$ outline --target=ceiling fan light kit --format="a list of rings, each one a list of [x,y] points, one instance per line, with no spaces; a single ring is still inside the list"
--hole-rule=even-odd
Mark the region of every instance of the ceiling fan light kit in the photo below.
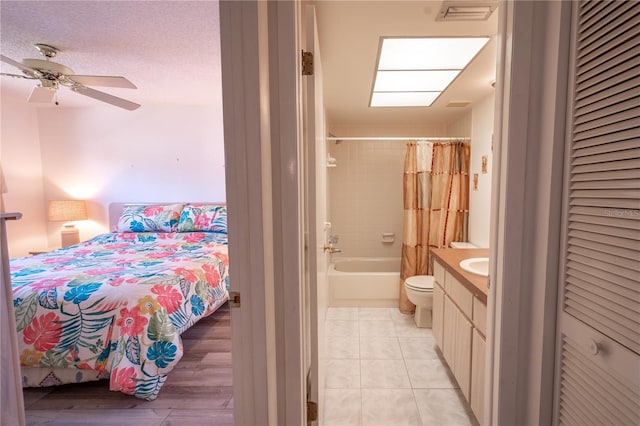
[[[55,97],[57,89],[57,86],[47,87],[40,86],[36,86],[32,91],[28,99],[28,102],[33,103],[51,103]]]
[[[49,45],[41,43],[39,43],[34,44],[34,45],[39,52],[44,56],[49,59],[50,59],[56,56],[59,51],[59,49]]]
[[[34,46],[47,60],[27,58],[19,62],[0,54],[0,60],[21,70],[24,75],[1,73],[6,76],[40,80],[39,86],[35,87],[27,102],[50,103],[54,98],[59,85],[68,86],[72,91],[127,110],[135,110],[141,105],[116,96],[87,87],[92,86],[137,89],[135,85],[124,77],[116,76],[75,75],[72,69],[62,64],[49,60],[59,54],[59,49],[46,44],[38,43]]]

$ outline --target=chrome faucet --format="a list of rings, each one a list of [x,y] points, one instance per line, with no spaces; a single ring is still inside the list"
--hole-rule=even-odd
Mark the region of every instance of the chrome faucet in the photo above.
[[[332,254],[335,253],[340,253],[341,249],[333,247],[333,245],[338,243],[339,239],[339,235],[329,235],[327,240],[327,244],[324,245],[324,251]]]
[[[333,244],[331,243],[324,245],[324,250],[325,252],[329,252],[331,254],[337,253],[341,253],[341,249],[333,247]]]

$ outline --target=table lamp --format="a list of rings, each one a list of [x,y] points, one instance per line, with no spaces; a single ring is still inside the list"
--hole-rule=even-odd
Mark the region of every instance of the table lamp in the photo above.
[[[88,219],[85,200],[62,200],[60,201],[50,201],[48,209],[48,221],[57,221],[68,222]],[[61,232],[61,243],[62,247],[65,247],[79,243],[79,231],[74,224],[65,224]]]

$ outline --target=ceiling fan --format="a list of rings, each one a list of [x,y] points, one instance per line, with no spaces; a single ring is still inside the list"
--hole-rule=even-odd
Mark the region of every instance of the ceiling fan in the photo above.
[[[135,85],[124,77],[118,76],[77,75],[67,66],[51,61],[60,50],[50,45],[38,43],[34,47],[47,59],[24,59],[21,63],[0,54],[0,60],[21,70],[23,74],[0,73],[2,75],[19,78],[39,80],[39,85],[34,88],[29,98],[28,102],[43,102],[48,103],[52,101],[60,85],[69,87],[72,91],[127,110],[135,110],[141,105],[91,88],[86,86],[94,86],[138,89]]]

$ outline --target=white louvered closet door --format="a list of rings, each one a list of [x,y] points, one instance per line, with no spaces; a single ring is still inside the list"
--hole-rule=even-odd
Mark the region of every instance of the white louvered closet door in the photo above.
[[[573,104],[569,122],[572,126],[569,139],[568,182],[566,206],[565,263],[561,280],[558,351],[557,356],[555,423],[565,425],[640,425],[640,1],[580,1],[575,4],[572,77],[570,100]]]

